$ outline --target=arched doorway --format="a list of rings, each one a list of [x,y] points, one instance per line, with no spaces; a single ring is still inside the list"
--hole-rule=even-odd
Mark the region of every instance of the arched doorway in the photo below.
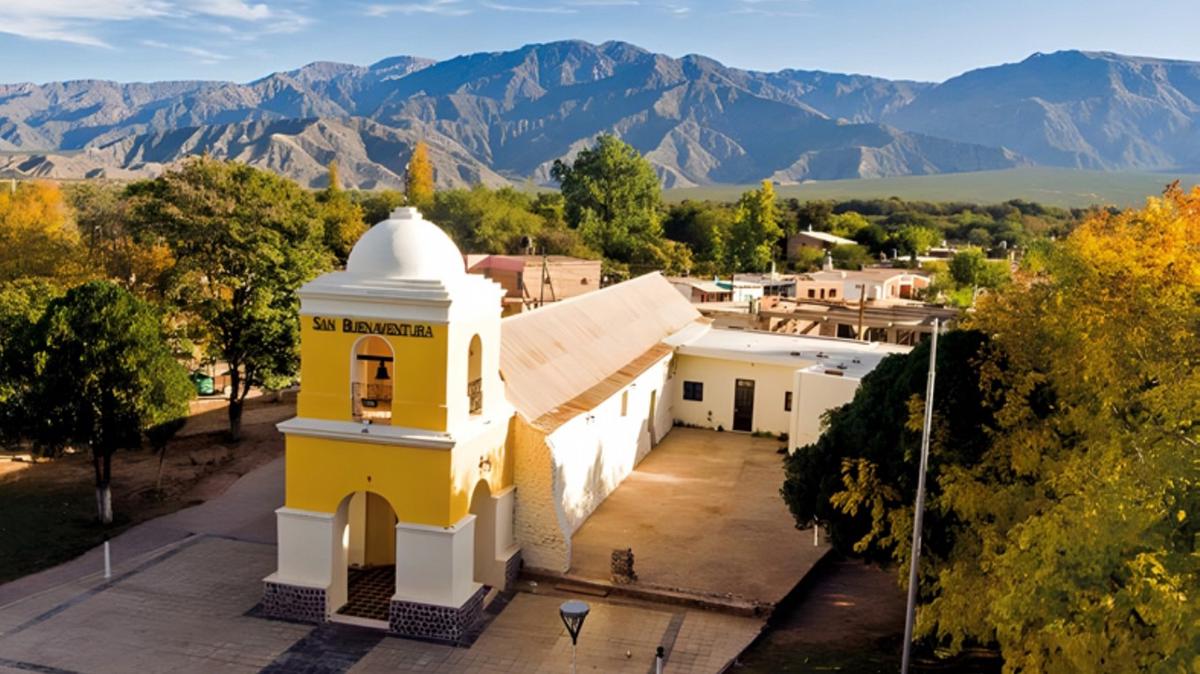
[[[392,414],[394,355],[390,345],[382,338],[374,335],[364,337],[356,342],[351,365],[351,388],[352,414],[355,420],[368,421],[373,424],[390,425]]]
[[[359,491],[345,497],[339,507],[336,520],[341,524],[341,558],[335,561],[335,583],[345,590],[338,593],[343,602],[334,612],[339,615],[368,620],[388,620],[390,602],[395,591],[396,514],[388,501],[375,492]]]
[[[479,480],[472,495],[469,510],[476,518],[474,525],[474,581],[497,588],[497,583],[493,573],[496,562],[496,543],[495,539],[496,523],[496,515],[490,487],[485,480]]]

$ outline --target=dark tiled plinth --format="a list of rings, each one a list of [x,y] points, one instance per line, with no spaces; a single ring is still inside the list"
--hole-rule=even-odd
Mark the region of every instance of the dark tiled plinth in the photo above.
[[[520,574],[523,564],[523,558],[519,550],[505,562],[505,584],[501,591],[511,591],[515,589],[515,584]]]
[[[327,619],[326,610],[326,591],[322,588],[315,588],[265,581],[263,599],[260,606],[263,614],[269,617],[312,623],[322,623]]]
[[[480,587],[461,607],[457,608],[403,601],[392,601],[390,605],[390,630],[394,633],[402,636],[456,643],[462,640],[468,633],[472,625],[483,618],[483,603],[488,587]]]

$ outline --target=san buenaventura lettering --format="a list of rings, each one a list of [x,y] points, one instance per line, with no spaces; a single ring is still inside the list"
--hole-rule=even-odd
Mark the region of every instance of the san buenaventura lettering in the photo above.
[[[313,316],[313,330],[336,332],[340,324],[341,332],[351,334],[364,334],[401,337],[430,338],[434,337],[432,325],[416,324],[343,318],[343,319]]]

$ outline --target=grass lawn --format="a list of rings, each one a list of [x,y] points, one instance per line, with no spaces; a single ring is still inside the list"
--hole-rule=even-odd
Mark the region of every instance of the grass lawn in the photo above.
[[[154,490],[158,456],[147,450],[120,451],[113,458],[113,497],[114,523],[106,527],[97,523],[93,468],[89,456],[82,453],[29,465],[23,469],[0,472],[0,583],[67,561],[121,532],[132,525],[203,501],[226,488],[239,476],[282,454],[282,439],[273,424],[294,414],[294,404],[252,403],[247,407],[242,442],[235,445],[227,444],[219,428],[226,408],[210,405],[194,414],[188,425],[167,451],[161,495]]]
[[[997,203],[1016,198],[1062,207],[1084,207],[1095,205],[1140,206],[1148,196],[1161,194],[1165,185],[1178,178],[1185,187],[1200,183],[1200,175],[1151,172],[1108,172],[1038,167],[1027,167],[1007,170],[916,176],[824,181],[776,186],[779,198],[818,199],[884,198],[894,196],[910,200]],[[741,193],[759,185],[714,185],[666,190],[663,197],[670,203],[686,199],[726,201],[736,201]]]

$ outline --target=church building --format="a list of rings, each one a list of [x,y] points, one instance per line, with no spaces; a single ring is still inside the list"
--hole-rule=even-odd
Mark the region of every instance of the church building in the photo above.
[[[286,440],[286,496],[277,514],[278,568],[264,580],[263,611],[276,617],[313,622],[332,620],[374,626],[402,635],[446,641],[463,639],[495,592],[511,586],[523,565],[565,573],[571,566],[571,536],[675,425],[786,435],[791,449],[817,439],[822,412],[851,400],[859,381],[886,355],[906,348],[889,345],[714,328],[662,275],[652,274],[502,319],[503,287],[486,277],[466,273],[463,256],[448,236],[413,208],[399,208],[359,239],[344,270],[326,274],[301,287],[301,386],[296,417],[278,425]]]

